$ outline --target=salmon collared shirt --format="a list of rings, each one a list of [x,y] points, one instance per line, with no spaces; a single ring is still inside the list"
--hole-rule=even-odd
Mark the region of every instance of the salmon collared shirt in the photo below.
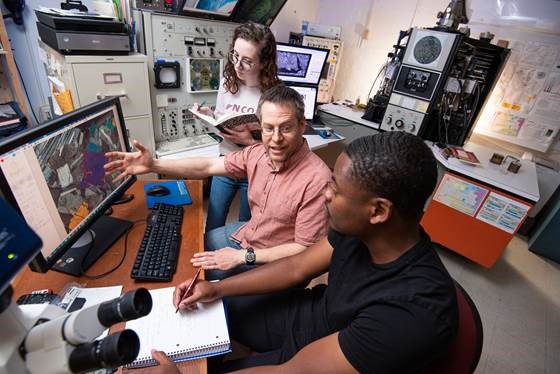
[[[306,246],[310,246],[326,235],[328,228],[328,216],[325,204],[324,189],[331,178],[331,172],[327,165],[315,154],[311,152],[305,139],[300,148],[285,161],[280,169],[276,170],[264,145],[260,144],[247,147],[240,151],[227,154],[224,161],[227,172],[235,178],[248,177],[248,199],[252,218],[230,237],[243,247],[266,248],[294,242]]]

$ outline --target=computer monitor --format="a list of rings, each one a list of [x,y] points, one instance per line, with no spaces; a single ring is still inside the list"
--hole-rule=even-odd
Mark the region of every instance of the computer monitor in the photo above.
[[[0,190],[8,202],[19,211],[27,223],[41,238],[43,245],[40,252],[29,265],[33,270],[43,272],[52,269],[79,276],[119,238],[132,224],[126,221],[102,215],[137,178],[132,175],[115,183],[112,176],[105,176],[103,166],[106,162],[105,151],[130,151],[119,98],[109,98],[84,107],[20,134],[0,144]]]
[[[277,55],[278,77],[285,82],[301,83],[305,84],[318,85],[320,80],[322,71],[324,67],[329,51],[330,50],[308,47],[300,46],[282,43],[277,43]]]
[[[242,0],[239,4],[231,21],[237,23],[244,23],[250,21],[269,26],[271,25],[287,1],[288,0]]]
[[[305,119],[311,122],[314,118],[316,105],[317,95],[318,90],[317,87],[310,86],[285,85],[297,91],[302,97],[304,102],[305,108]]]
[[[210,18],[227,19],[231,17],[237,5],[238,0],[183,0],[183,2],[179,12],[186,15],[199,16]]]

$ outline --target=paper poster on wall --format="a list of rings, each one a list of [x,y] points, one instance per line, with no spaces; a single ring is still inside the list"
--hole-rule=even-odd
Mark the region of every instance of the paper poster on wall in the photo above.
[[[537,97],[542,90],[545,84],[547,76],[547,72],[538,67],[520,65],[516,70],[510,82],[506,89],[506,93],[501,103],[501,107],[516,112],[528,114],[532,109]]]
[[[498,134],[509,136],[517,136],[522,126],[526,119],[515,115],[504,112],[497,112],[491,125],[491,130]]]
[[[530,206],[523,204],[504,196],[491,192],[476,217],[476,218],[511,234],[515,232],[520,224],[527,214],[530,208]]]
[[[560,45],[525,41],[515,41],[511,43],[512,54],[495,88],[477,121],[474,132],[509,142],[545,153],[555,140],[560,129]]]
[[[445,174],[434,196],[433,200],[437,201],[461,212],[473,217],[484,200],[489,191],[486,189],[479,186],[447,174]]]
[[[553,48],[547,44],[533,42],[535,43],[528,43],[523,50],[523,54],[519,62],[523,64],[541,67],[546,68],[551,68],[555,62],[557,55],[557,50]]]
[[[552,73],[551,73],[544,87],[544,92],[549,94],[560,95],[560,72],[554,72]]]

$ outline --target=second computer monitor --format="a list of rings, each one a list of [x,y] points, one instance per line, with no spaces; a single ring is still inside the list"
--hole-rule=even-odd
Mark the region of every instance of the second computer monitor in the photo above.
[[[317,87],[313,87],[292,85],[286,85],[296,91],[302,96],[305,107],[305,112],[304,110],[306,120],[313,120],[315,114],[315,110],[317,97]]]
[[[285,82],[290,82],[302,84],[318,85],[320,80],[322,71],[324,67],[329,51],[324,49],[313,48],[281,43],[277,43],[277,55],[278,77]]]

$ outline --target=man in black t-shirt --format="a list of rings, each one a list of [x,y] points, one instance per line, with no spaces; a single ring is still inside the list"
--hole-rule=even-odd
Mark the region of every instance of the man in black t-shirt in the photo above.
[[[279,365],[283,372],[346,372],[403,373],[420,371],[447,348],[457,330],[457,307],[453,282],[434,250],[430,239],[419,224],[424,205],[435,186],[437,177],[436,162],[430,150],[420,138],[403,132],[389,132],[354,140],[337,160],[332,181],[325,192],[330,220],[329,236],[303,252],[216,283],[198,282],[191,295],[184,295],[189,281],[176,287],[173,303],[181,309],[192,308],[195,302],[207,302],[226,296],[231,337],[260,353],[236,362],[237,368],[250,367],[249,371],[272,370],[258,365]],[[292,288],[328,270],[328,286],[322,285],[310,289]],[[176,368],[162,352],[153,352],[154,357],[161,363],[159,370],[173,372]]]

